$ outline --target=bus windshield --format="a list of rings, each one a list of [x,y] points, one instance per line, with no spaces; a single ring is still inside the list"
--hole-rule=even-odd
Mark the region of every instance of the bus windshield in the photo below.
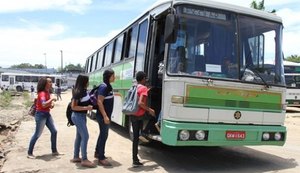
[[[284,78],[282,56],[280,46],[276,44],[281,44],[281,35],[282,25],[278,23],[273,22],[248,16],[239,15],[230,12],[203,7],[196,7],[191,5],[177,6],[178,27],[177,38],[175,43],[170,44],[168,53],[167,64],[167,71],[168,75],[193,77],[216,78],[230,80],[237,80],[254,83],[272,85],[285,85]]]

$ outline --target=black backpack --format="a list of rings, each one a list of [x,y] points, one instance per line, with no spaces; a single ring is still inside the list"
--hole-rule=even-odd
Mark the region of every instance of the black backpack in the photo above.
[[[92,103],[93,109],[98,109],[98,105],[97,100],[98,93],[97,93],[99,86],[98,86],[94,88],[89,92],[90,100],[91,105]]]
[[[66,116],[68,121],[67,124],[68,128],[69,126],[73,126],[75,124],[73,123],[71,118],[72,114],[71,102],[69,102],[66,110]]]

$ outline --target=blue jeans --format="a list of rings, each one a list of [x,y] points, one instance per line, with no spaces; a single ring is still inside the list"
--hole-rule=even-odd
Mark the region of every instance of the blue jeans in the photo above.
[[[57,131],[55,127],[54,122],[50,113],[49,112],[45,112],[37,111],[35,115],[36,127],[35,131],[30,141],[28,152],[29,155],[32,155],[35,144],[37,140],[41,135],[45,126],[45,124],[50,131],[51,135],[51,145],[52,153],[57,152]]]
[[[99,126],[99,130],[100,130],[96,146],[96,151],[98,154],[98,159],[100,160],[104,160],[105,158],[105,147],[108,136],[109,125],[104,123],[104,121],[102,117],[99,117],[102,115],[97,114],[96,117]]]
[[[71,118],[76,127],[76,136],[74,144],[74,158],[79,158],[79,153],[81,148],[82,161],[87,159],[87,145],[88,143],[89,135],[86,123],[87,119],[86,118],[86,113],[73,112]]]

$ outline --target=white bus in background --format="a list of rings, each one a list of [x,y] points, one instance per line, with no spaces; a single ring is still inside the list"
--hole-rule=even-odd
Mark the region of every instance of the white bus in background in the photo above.
[[[43,77],[49,77],[52,79],[53,85],[53,89],[55,90],[59,84],[60,88],[61,86],[62,91],[64,91],[68,89],[66,76],[62,75],[46,74],[25,73],[1,73],[1,77],[0,84],[1,88],[6,89],[12,90],[21,91],[25,90],[30,91],[31,86],[33,86],[35,90],[36,91],[38,80]]]
[[[288,106],[300,106],[300,63],[297,63],[288,61],[284,61],[284,67],[285,79],[287,88],[286,93],[286,101],[288,104]]]

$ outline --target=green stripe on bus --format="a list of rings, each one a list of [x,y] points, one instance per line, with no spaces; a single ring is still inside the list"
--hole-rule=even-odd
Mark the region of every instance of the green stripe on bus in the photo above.
[[[198,86],[188,85],[186,92],[186,97],[184,106],[191,107],[212,107],[217,108],[219,107],[223,109],[226,108],[253,110],[277,112],[282,110],[281,103],[281,93],[258,91],[242,90],[238,90],[226,88],[221,88],[206,86]]]

